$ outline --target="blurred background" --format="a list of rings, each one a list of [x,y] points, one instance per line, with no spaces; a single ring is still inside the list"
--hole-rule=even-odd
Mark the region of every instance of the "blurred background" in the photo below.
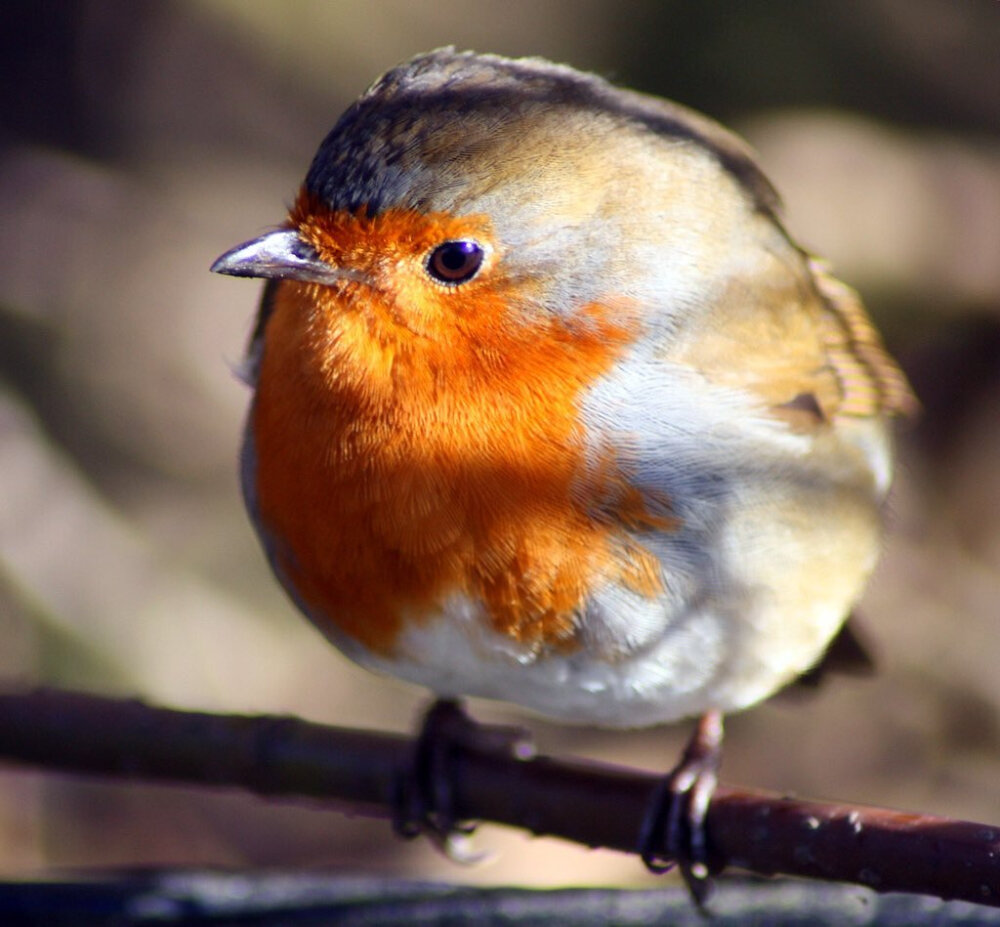
[[[248,333],[259,286],[207,273],[219,253],[281,221],[320,139],[344,107],[385,69],[411,54],[445,44],[515,55],[542,54],[702,109],[747,135],[785,198],[789,229],[861,292],[924,402],[922,418],[900,429],[900,462],[885,556],[861,609],[880,672],[870,679],[830,678],[813,696],[778,699],[729,721],[725,781],[813,796],[1000,822],[1000,41],[1000,5],[992,0],[765,0],[710,5],[694,1],[526,0],[491,4],[452,0],[145,0],[6,0],[0,65],[0,685],[43,682],[221,712],[290,712],[329,723],[410,731],[426,696],[352,667],[293,611],[266,568],[237,496],[236,455],[248,393],[232,373]],[[385,824],[228,793],[76,781],[7,767],[0,771],[0,878],[80,866],[167,864],[316,868],[528,885],[643,882],[637,861],[485,826],[477,840],[495,859],[476,869],[454,867],[421,842],[394,841]],[[665,770],[675,762],[687,727],[618,735],[532,723],[540,748]],[[480,718],[525,720],[497,706],[475,704]]]

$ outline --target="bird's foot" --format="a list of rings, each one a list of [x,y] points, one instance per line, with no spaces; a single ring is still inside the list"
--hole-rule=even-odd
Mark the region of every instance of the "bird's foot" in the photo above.
[[[463,751],[525,755],[531,750],[530,740],[524,731],[516,728],[479,725],[467,715],[456,699],[438,699],[428,710],[417,738],[411,767],[398,781],[392,828],[399,835],[410,839],[424,834],[452,861],[468,864],[480,862],[486,854],[474,851],[468,839],[476,827],[462,815],[461,786],[461,758]]]
[[[639,850],[644,863],[651,872],[662,873],[677,865],[696,904],[701,908],[711,889],[709,851],[705,828],[705,821],[709,805],[717,784],[722,752],[723,729],[721,712],[712,710],[701,717],[679,763],[662,781],[651,797],[640,831]]]

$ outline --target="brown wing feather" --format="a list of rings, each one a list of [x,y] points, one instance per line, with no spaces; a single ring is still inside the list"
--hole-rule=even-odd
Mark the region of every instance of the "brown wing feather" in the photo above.
[[[842,396],[836,413],[849,416],[869,416],[879,414],[911,414],[916,411],[918,403],[903,372],[887,352],[878,333],[871,322],[856,292],[832,276],[820,260],[810,259],[809,266],[823,305],[822,334],[828,359],[839,381]]]
[[[888,353],[855,292],[831,276],[819,261],[797,256],[791,260],[802,260],[801,270],[791,274],[787,258],[760,270],[752,285],[735,279],[698,327],[680,336],[667,352],[671,358],[690,365],[712,381],[755,392],[772,414],[797,431],[813,431],[843,416],[862,417],[912,413],[918,404],[902,371]]]

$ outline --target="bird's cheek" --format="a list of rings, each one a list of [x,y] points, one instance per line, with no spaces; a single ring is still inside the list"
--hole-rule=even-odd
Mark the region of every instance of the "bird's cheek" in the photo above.
[[[401,280],[393,280],[375,295],[378,315],[389,323],[415,335],[432,338],[440,329],[444,320],[443,308],[428,287],[420,281],[405,278]]]

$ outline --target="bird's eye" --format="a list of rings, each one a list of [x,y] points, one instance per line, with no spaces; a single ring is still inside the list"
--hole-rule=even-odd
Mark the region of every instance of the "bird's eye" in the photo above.
[[[484,253],[483,247],[473,240],[456,240],[446,242],[436,247],[430,254],[427,261],[427,271],[433,279],[443,284],[454,285],[466,282],[474,277],[482,264]]]

